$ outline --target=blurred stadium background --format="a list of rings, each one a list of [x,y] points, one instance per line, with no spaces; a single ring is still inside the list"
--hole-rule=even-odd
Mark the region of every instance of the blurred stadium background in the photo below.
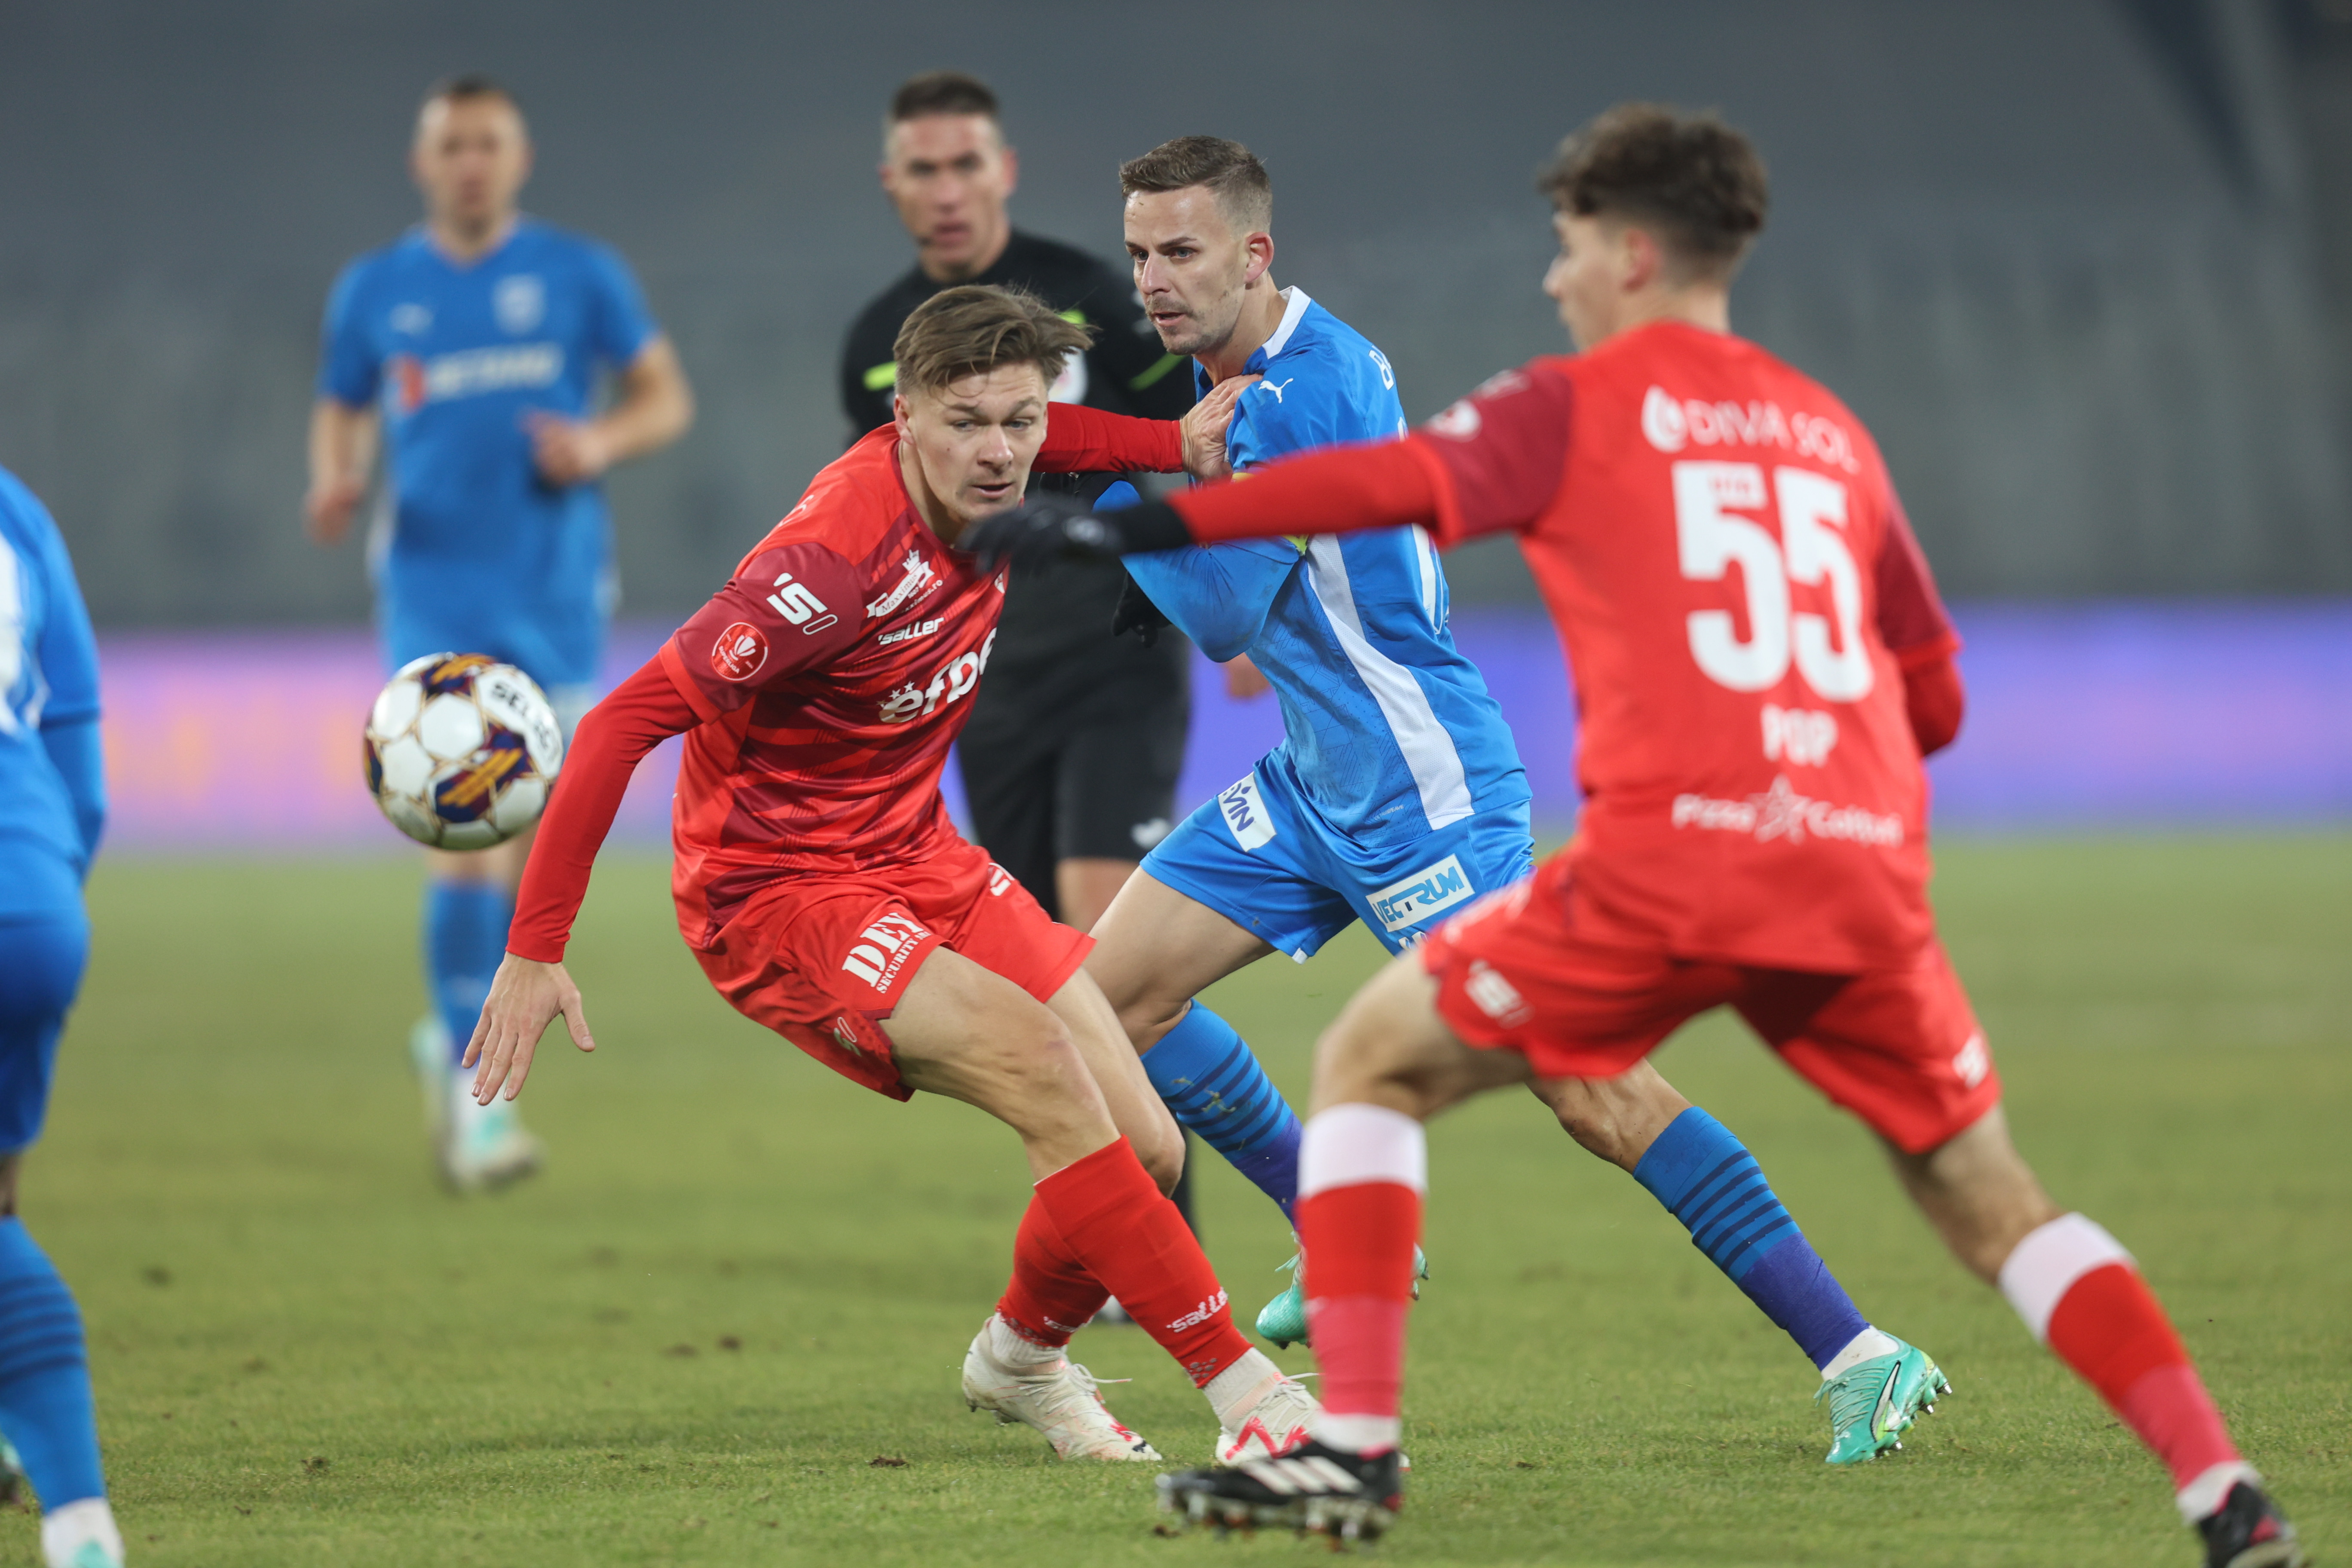
[[[47,498],[67,531],[107,648],[118,846],[397,847],[357,786],[355,718],[377,679],[358,553],[309,548],[296,517],[319,310],[335,268],[415,217],[401,157],[421,85],[455,68],[489,69],[523,98],[541,152],[529,207],[614,241],[637,266],[700,394],[701,420],[685,442],[614,480],[625,598],[614,671],[625,670],[723,575],[843,440],[831,373],[847,316],[907,260],[904,237],[873,185],[880,104],[908,72],[953,63],[995,81],[1024,165],[1016,223],[1116,255],[1115,160],[1190,130],[1241,137],[1277,177],[1279,268],[1387,348],[1416,418],[1505,365],[1561,342],[1537,284],[1549,245],[1528,173],[1566,128],[1628,95],[1715,106],[1757,136],[1775,168],[1775,217],[1738,297],[1738,325],[1842,392],[1879,436],[1966,636],[1974,702],[1965,740],[1936,765],[1944,829],[2334,823],[2352,815],[2352,16],[2346,0],[2026,0],[1933,8],[1835,0],[1778,4],[1201,5],[1153,22],[1076,5],[847,6],[380,4],[225,0],[198,8],[21,0],[0,14],[0,458]],[[1507,544],[1456,557],[1457,626],[1517,721],[1544,816],[1557,828],[1574,812],[1559,660]],[[1279,722],[1201,683],[1187,803],[1231,779]],[[667,790],[656,773],[635,792],[627,829],[657,836]],[[1253,69],[1193,74],[1243,37]]]

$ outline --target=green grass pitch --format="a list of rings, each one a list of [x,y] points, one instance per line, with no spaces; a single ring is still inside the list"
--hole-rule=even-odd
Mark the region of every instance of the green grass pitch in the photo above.
[[[1026,1178],[1012,1135],[959,1104],[894,1105],[837,1079],[735,1016],[709,992],[674,933],[660,862],[618,856],[600,871],[572,955],[603,1047],[592,1059],[551,1042],[523,1105],[553,1152],[544,1176],[501,1197],[456,1202],[431,1184],[403,1040],[417,1012],[415,867],[404,859],[260,863],[113,859],[92,882],[97,951],[22,1206],[86,1308],[115,1501],[137,1564],[1201,1563],[1301,1562],[1302,1542],[1156,1534],[1149,1470],[1056,1466],[1034,1435],[966,1413],[956,1392],[960,1354],[1002,1286]],[[1958,1389],[1900,1456],[1832,1473],[1811,1371],[1630,1180],[1576,1151],[1527,1096],[1496,1096],[1433,1129],[1432,1286],[1415,1317],[1406,1433],[1416,1467],[1405,1520],[1377,1555],[1398,1563],[2191,1563],[2161,1471],[1939,1247],[1898,1194],[1867,1137],[1727,1024],[1706,1021],[1664,1048],[1661,1068],[1740,1133],[1867,1314],[1940,1357]],[[2238,1432],[2326,1563],[2352,1554],[2352,837],[1952,844],[1937,886],[1948,939],[1990,1028],[2021,1142],[2060,1200],[2096,1215],[2138,1253]],[[1262,963],[1216,998],[1297,1093],[1314,1034],[1374,961],[1360,932],[1312,964]],[[1139,1330],[1101,1329],[1078,1342],[1122,1415],[1178,1462],[1205,1460],[1215,1430],[1203,1405]],[[1276,1288],[1287,1238],[1270,1207],[1209,1154],[1199,1184],[1209,1247],[1244,1316]],[[0,1520],[0,1564],[37,1562],[31,1519]]]

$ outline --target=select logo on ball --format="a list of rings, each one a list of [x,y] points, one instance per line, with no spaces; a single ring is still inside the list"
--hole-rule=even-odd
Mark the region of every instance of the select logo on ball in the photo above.
[[[729,626],[719,636],[709,658],[714,671],[724,679],[736,682],[748,679],[762,668],[769,652],[767,641],[760,630],[748,623],[737,622]]]

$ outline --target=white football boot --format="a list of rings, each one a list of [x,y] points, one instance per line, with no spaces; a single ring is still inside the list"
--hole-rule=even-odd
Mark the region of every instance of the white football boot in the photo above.
[[[43,1514],[40,1530],[43,1559],[49,1568],[122,1568],[124,1545],[106,1498],[80,1500]]]
[[[1307,1442],[1309,1423],[1321,1408],[1301,1382],[1282,1373],[1264,1353],[1254,1349],[1218,1376],[1203,1390],[1219,1416],[1221,1431],[1215,1456],[1217,1464],[1229,1466],[1283,1457]]]
[[[474,1193],[507,1184],[535,1173],[543,1162],[543,1146],[522,1124],[511,1103],[501,1099],[486,1107],[474,1101],[471,1091],[472,1076],[456,1066],[448,1034],[437,1016],[429,1016],[417,1024],[410,1036],[412,1060],[424,1089],[427,1124],[442,1180],[456,1193]]]
[[[1025,1424],[1045,1436],[1059,1458],[1156,1462],[1161,1458],[1150,1443],[1118,1421],[1107,1408],[1093,1375],[1060,1351],[1033,1344],[1014,1332],[993,1314],[970,1345],[962,1366],[961,1388],[969,1408],[992,1412],[1002,1425]]]

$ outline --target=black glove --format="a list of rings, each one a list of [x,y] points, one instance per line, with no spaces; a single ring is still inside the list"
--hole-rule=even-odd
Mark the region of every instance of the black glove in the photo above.
[[[1114,639],[1131,630],[1138,632],[1142,645],[1148,648],[1156,647],[1160,629],[1171,621],[1140,588],[1130,575],[1124,579],[1111,625],[1111,634]]]
[[[956,543],[975,555],[983,572],[992,572],[1008,562],[1016,567],[1057,558],[1110,561],[1126,554],[1177,548],[1193,542],[1176,510],[1162,501],[1148,501],[1099,514],[1076,499],[1048,492],[1031,496],[1022,507],[986,519]]]

